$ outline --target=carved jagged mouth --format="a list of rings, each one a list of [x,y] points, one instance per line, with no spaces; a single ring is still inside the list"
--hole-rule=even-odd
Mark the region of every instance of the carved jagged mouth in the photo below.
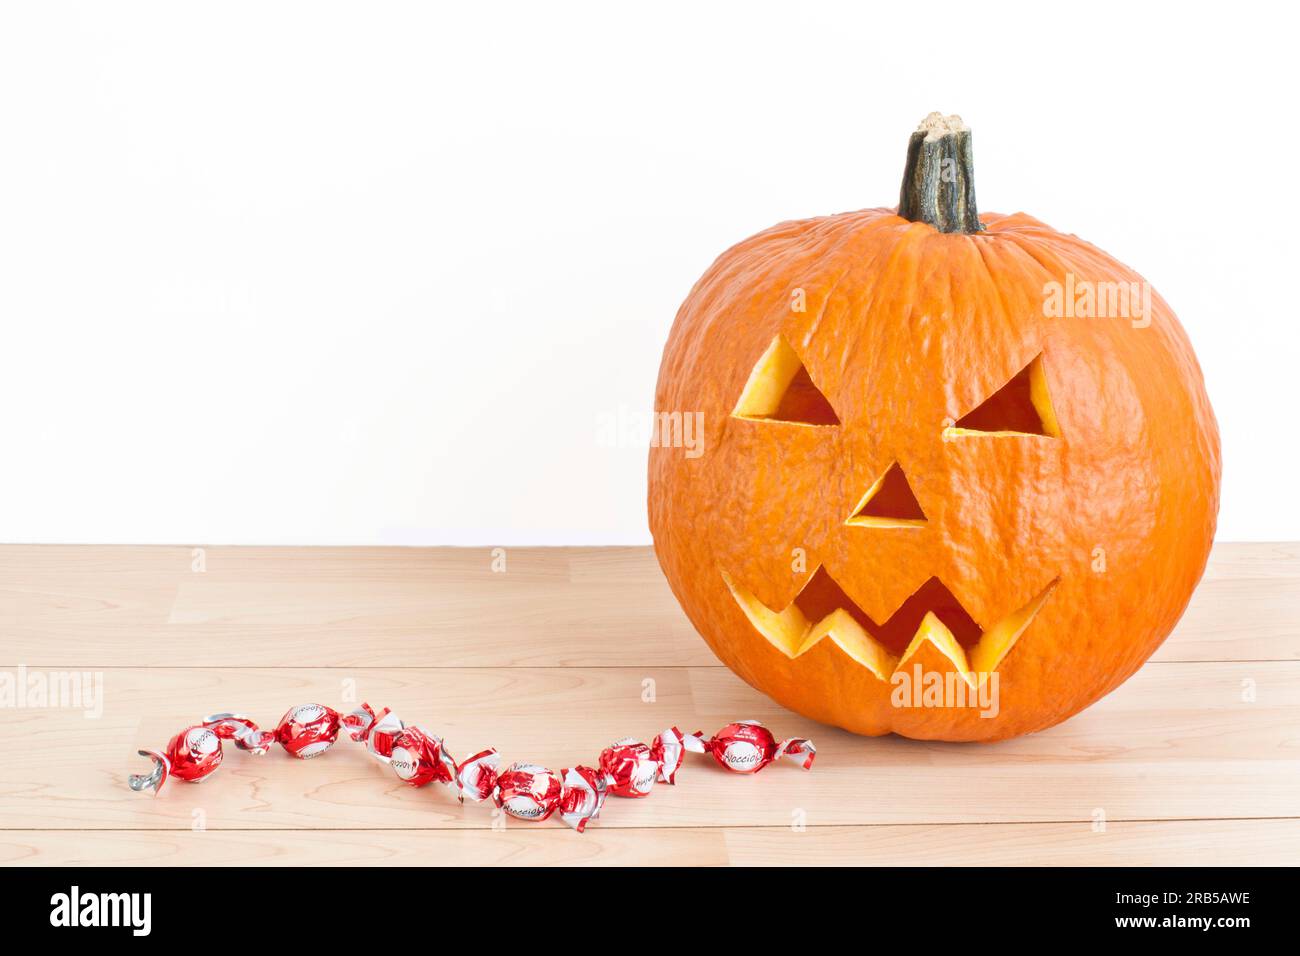
[[[1051,581],[1029,602],[986,628],[980,627],[938,578],[932,578],[907,599],[883,624],[875,623],[848,598],[824,567],[820,567],[798,595],[783,611],[770,609],[723,571],[721,575],[738,603],[756,629],[786,657],[796,658],[827,638],[851,658],[868,669],[880,680],[886,681],[928,642],[949,660],[972,688],[977,688],[995,671],[1027,628],[1059,582],[1059,578]]]

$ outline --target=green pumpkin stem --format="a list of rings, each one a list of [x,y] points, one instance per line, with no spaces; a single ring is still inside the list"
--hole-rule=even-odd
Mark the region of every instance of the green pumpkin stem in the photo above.
[[[944,117],[936,111],[925,118],[910,138],[899,203],[899,215],[911,221],[928,223],[943,233],[975,233],[982,230],[976,206],[971,132],[957,115]]]

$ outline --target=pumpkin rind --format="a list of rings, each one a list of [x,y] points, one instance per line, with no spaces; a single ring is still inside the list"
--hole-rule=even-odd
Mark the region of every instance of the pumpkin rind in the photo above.
[[[983,214],[983,231],[944,233],[883,208],[780,224],[727,250],[700,279],[680,309],[665,348],[656,395],[657,411],[703,411],[704,454],[694,458],[671,446],[650,450],[649,519],[660,564],[682,608],[722,662],[755,687],[801,714],[863,734],[897,733],[923,739],[994,740],[1042,729],[1069,717],[1113,689],[1141,665],[1173,629],[1205,567],[1217,514],[1220,467],[1217,428],[1190,343],[1169,306],[1153,293],[1147,328],[1121,318],[1049,318],[1044,315],[1044,287],[1048,282],[1138,282],[1142,278],[1097,248],[1024,215]],[[792,659],[767,640],[737,603],[724,574],[772,610],[787,608],[821,565],[870,620],[884,623],[921,584],[936,576],[983,628],[1023,606],[1055,581],[1050,595],[998,666],[998,715],[984,718],[976,707],[893,707],[890,685],[825,639]],[[732,415],[755,363],[782,335],[835,411],[839,425],[810,425],[748,419]],[[1060,435],[944,435],[949,427],[1039,358]],[[846,522],[869,489],[897,461],[926,519],[913,527],[863,527]],[[953,667],[930,643],[907,662],[937,671]]]

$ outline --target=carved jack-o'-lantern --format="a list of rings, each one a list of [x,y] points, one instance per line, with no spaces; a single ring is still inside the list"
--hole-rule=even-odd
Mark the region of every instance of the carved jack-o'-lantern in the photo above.
[[[926,739],[992,740],[1049,727],[1086,707],[1130,676],[1172,630],[1203,570],[1216,522],[1220,467],[1217,429],[1193,352],[1174,314],[1138,275],[1083,240],[1056,232],[1027,215],[976,214],[969,133],[958,119],[932,115],[912,137],[899,210],[876,209],[780,224],[727,250],[701,278],[679,311],[665,350],[655,401],[660,414],[703,412],[702,454],[687,454],[662,439],[650,457],[649,519],[662,569],[689,618],[724,663],[753,686],[800,713],[864,734],[896,733]]]

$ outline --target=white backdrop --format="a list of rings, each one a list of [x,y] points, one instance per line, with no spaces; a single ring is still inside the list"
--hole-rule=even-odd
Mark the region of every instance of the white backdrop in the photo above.
[[[1200,355],[1225,441],[1221,539],[1300,539],[1293,468],[1300,316],[1290,290],[1300,259],[1294,23],[1275,22],[1284,6],[1103,5],[659,3],[641,6],[252,3],[10,3],[0,14],[0,397],[5,452],[0,469],[0,539],[13,542],[330,543],[645,543],[645,451],[634,435],[598,427],[650,407],[663,337],[692,282],[726,246],[779,220],[894,203],[908,134],[929,110],[960,113],[974,129],[980,209],[1031,214],[1092,241],[1142,272],[1178,311]]]

